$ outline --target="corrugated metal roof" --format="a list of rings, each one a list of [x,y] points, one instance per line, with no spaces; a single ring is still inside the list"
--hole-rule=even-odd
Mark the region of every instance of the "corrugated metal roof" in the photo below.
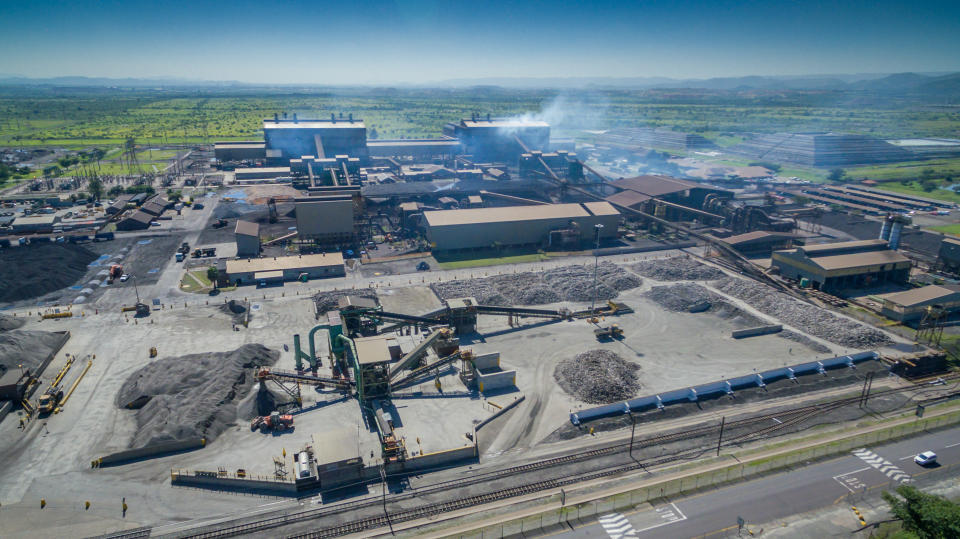
[[[807,245],[802,248],[808,255],[826,252],[853,249],[857,249],[867,247],[879,247],[887,245],[887,241],[879,239],[864,240]]]
[[[729,245],[738,245],[764,239],[768,239],[772,241],[786,239],[796,237],[791,234],[771,232],[769,231],[755,231],[720,239]]]
[[[286,270],[305,268],[337,266],[343,265],[343,256],[339,253],[331,253],[327,254],[319,254],[266,258],[231,260],[227,262],[227,273],[231,274],[244,273],[254,273],[259,271]]]
[[[555,204],[502,207],[431,211],[423,212],[429,226],[446,226],[502,222],[531,221],[549,219],[567,219],[591,216],[581,204]],[[595,204],[602,204],[609,208],[614,213],[609,213],[599,207],[597,211],[604,211],[600,215],[619,214],[609,203],[601,202]]]
[[[596,216],[613,215],[620,215],[619,211],[614,208],[609,202],[587,202],[582,204],[590,213]]]
[[[338,119],[335,123],[328,120],[299,120],[295,123],[290,120],[272,121],[274,120],[264,120],[263,125],[263,129],[342,129],[347,128],[362,129],[366,127],[362,120],[355,119],[351,122],[346,119]]]
[[[696,188],[702,188],[720,190],[715,188],[684,180],[664,176],[646,175],[629,178],[625,178],[612,182],[612,185],[618,188],[630,190],[654,197],[683,191]]]
[[[535,127],[550,127],[549,123],[544,121],[530,120],[502,119],[493,119],[489,121],[481,120],[477,121],[469,120],[462,120],[462,125],[466,127],[477,128],[499,128],[508,127],[512,128]]]
[[[892,303],[907,307],[913,306],[937,299],[960,293],[960,286],[950,286],[930,285],[901,292],[893,293],[884,295],[883,299]]]
[[[818,257],[810,259],[811,261],[826,270],[849,269],[894,263],[910,262],[908,258],[896,251],[890,250],[881,250],[850,254]]]
[[[238,220],[236,223],[235,234],[248,236],[259,237],[259,224],[253,222]]]
[[[387,362],[391,360],[387,339],[392,337],[384,335],[368,337],[354,339],[354,342],[358,357],[359,364],[371,364]]]
[[[627,190],[605,197],[607,201],[627,207],[633,207],[651,200],[652,197],[635,191]]]

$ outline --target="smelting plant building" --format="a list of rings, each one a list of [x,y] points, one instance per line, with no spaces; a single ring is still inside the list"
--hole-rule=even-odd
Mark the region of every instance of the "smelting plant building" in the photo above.
[[[555,247],[562,243],[573,242],[580,245],[588,244],[596,239],[595,225],[602,224],[600,239],[616,238],[620,215],[613,206],[606,202],[588,202],[584,203],[537,205],[434,211],[424,212],[428,238],[438,251],[485,248],[498,244],[504,246],[538,246]]]
[[[367,157],[366,128],[362,120],[355,120],[351,117],[338,119],[333,117],[329,120],[298,120],[294,114],[293,119],[280,119],[264,120],[263,126],[267,157],[279,158],[288,160],[305,156],[313,156],[321,159],[341,155],[360,157]]]
[[[912,263],[909,259],[895,250],[890,249],[887,240],[876,239],[805,246],[787,250],[775,251],[772,256],[772,265],[780,270],[781,275],[787,278],[799,280],[806,278],[810,281],[813,288],[829,291],[881,284],[885,282],[907,283]]]

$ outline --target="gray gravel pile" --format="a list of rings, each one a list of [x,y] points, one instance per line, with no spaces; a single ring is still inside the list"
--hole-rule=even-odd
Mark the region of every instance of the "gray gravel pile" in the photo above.
[[[692,258],[684,256],[678,256],[669,258],[644,261],[633,265],[631,269],[640,275],[661,281],[706,280],[715,280],[725,277],[724,273],[717,269],[706,265]]]
[[[30,369],[35,375],[39,365],[55,350],[59,349],[68,337],[61,333],[41,331],[5,330],[0,332],[0,377],[9,370],[19,370],[21,364],[24,369]]]
[[[570,265],[549,269],[539,273],[527,272],[483,278],[458,280],[431,284],[433,291],[442,299],[465,297],[475,297],[479,303],[487,305],[537,305],[563,301],[588,302],[594,300],[594,267],[590,265]],[[616,298],[620,292],[641,286],[642,280],[613,263],[605,262],[599,265],[597,272],[597,299],[601,301]]]
[[[554,370],[554,378],[563,390],[583,402],[594,404],[602,404],[626,400],[635,396],[640,387],[637,377],[638,365],[627,361],[614,352],[607,350],[591,350],[560,362]]]
[[[839,345],[854,348],[869,348],[891,344],[892,340],[884,332],[836,315],[823,309],[800,302],[767,286],[735,278],[730,277],[714,283],[715,287],[724,293],[742,300],[764,314],[780,319],[785,323],[800,329],[809,334]]]
[[[27,321],[23,318],[17,318],[4,314],[0,314],[0,331],[6,331],[18,329],[23,326]]]
[[[340,298],[347,296],[357,296],[372,299],[377,299],[376,292],[368,289],[357,289],[355,290],[337,290],[321,292],[314,296],[314,300],[316,304],[318,313],[323,313],[338,309],[338,303]]]
[[[280,353],[259,344],[248,344],[230,352],[194,354],[155,361],[135,372],[126,380],[117,395],[116,404],[121,409],[136,409],[135,416],[137,428],[129,447],[140,447],[160,442],[203,437],[209,442],[237,421],[239,404],[249,392],[255,381],[252,370],[256,367],[272,365],[279,359]]]
[[[13,302],[38,297],[74,284],[81,280],[88,270],[88,264],[99,258],[97,254],[83,246],[70,243],[37,243],[37,244],[7,249],[0,256],[0,302]]]
[[[832,349],[806,336],[790,330],[783,330],[777,334],[779,337],[799,343],[818,353],[830,353]]]
[[[690,283],[679,283],[670,285],[655,286],[643,294],[644,297],[671,311],[688,311],[690,307],[704,301],[711,302],[710,310],[714,309],[716,303],[724,301],[720,296],[711,292],[706,288],[698,284]]]

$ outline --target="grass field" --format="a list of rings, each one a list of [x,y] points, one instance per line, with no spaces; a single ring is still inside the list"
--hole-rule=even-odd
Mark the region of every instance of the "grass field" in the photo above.
[[[960,194],[948,189],[938,188],[928,192],[924,190],[918,182],[914,181],[905,185],[899,182],[887,182],[876,186],[876,188],[896,193],[900,193],[957,203],[960,204]]]
[[[492,249],[483,249],[468,253],[448,254],[433,254],[442,269],[459,269],[506,264],[537,262],[549,259],[549,255],[542,253],[525,250],[519,250],[503,249],[499,251]]]
[[[950,225],[946,225],[930,227],[929,229],[956,236],[960,236],[960,224],[954,224]]]
[[[952,159],[939,159],[920,161],[914,161],[865,167],[859,167],[847,169],[847,175],[852,178],[859,179],[871,179],[879,181],[904,180],[917,180],[924,169],[933,169],[939,179],[949,175],[960,180],[960,158]]]
[[[564,94],[558,101],[558,91],[488,87],[452,89],[343,88],[280,90],[99,90],[95,92],[62,88],[34,91],[9,87],[0,89],[0,146],[113,147],[132,137],[140,144],[176,144],[259,138],[262,119],[281,112],[296,113],[301,117],[327,118],[332,113],[353,113],[355,118],[363,118],[373,138],[420,138],[440,135],[443,124],[478,112],[500,117],[535,112],[548,108],[558,112],[549,118],[558,135],[578,133],[582,129],[643,126],[662,127],[701,134],[726,147],[740,142],[743,133],[792,130],[853,132],[884,137],[931,136],[955,137],[960,121],[960,113],[912,105],[884,107],[866,105],[844,106],[841,100],[815,92],[797,92],[773,95],[645,90],[595,90]]]

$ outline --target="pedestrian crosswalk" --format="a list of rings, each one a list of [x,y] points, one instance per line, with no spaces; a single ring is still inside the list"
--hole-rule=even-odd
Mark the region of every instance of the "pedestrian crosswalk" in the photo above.
[[[637,533],[627,518],[623,515],[619,513],[612,513],[599,518],[599,522],[611,539],[635,538]]]
[[[911,476],[892,463],[876,453],[865,448],[856,449],[851,453],[856,456],[894,481],[905,483],[911,481]]]

